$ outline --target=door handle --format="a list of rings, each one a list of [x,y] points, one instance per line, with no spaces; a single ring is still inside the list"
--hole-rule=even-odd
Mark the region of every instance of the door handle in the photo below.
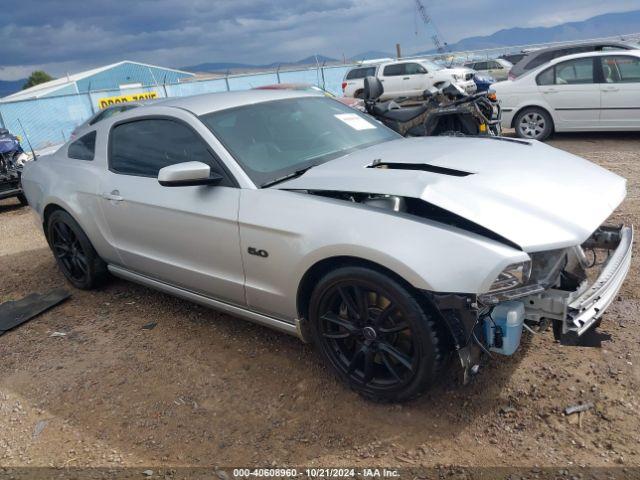
[[[410,80],[410,77],[404,77],[403,80]]]
[[[557,90],[553,89],[546,89],[548,90],[544,90],[543,93],[548,94],[558,93],[557,92]]]
[[[103,193],[102,196],[105,199],[111,201],[120,202],[124,200],[124,198],[123,197],[119,195],[119,191],[118,190],[114,190],[110,193]]]
[[[613,92],[617,92],[620,90],[617,88],[609,87],[611,88],[606,88],[602,89],[603,94],[604,93]]]

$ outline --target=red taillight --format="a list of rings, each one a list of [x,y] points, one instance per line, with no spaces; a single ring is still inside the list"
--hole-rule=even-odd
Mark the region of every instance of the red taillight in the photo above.
[[[347,82],[342,82],[342,88],[343,94],[345,90],[347,85]]]

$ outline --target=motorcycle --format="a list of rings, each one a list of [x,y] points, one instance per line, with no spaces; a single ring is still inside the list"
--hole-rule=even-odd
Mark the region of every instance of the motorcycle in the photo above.
[[[17,137],[11,134],[8,130],[0,128],[0,200],[12,197],[17,197],[21,203],[26,205],[27,201],[22,192],[20,179],[23,165],[29,158],[24,152]]]
[[[367,113],[404,136],[431,136],[444,135],[497,136],[501,135],[501,110],[493,92],[481,92],[469,95],[456,85],[448,83],[439,88],[432,88],[424,91],[422,96],[418,101],[418,105],[408,106],[401,105],[408,98],[400,98],[384,102],[378,101],[384,92],[383,84],[375,77],[367,77],[364,81],[364,100]]]

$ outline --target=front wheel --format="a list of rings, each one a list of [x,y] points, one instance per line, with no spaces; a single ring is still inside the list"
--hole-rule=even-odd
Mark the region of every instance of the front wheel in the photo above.
[[[543,109],[533,108],[526,108],[517,115],[514,124],[517,136],[521,138],[543,141],[550,136],[553,131],[553,121],[548,113]]]
[[[442,363],[442,354],[434,323],[407,289],[393,278],[372,269],[354,266],[340,268],[326,275],[318,284],[312,293],[309,315],[315,343],[326,363],[331,366],[341,379],[366,398],[378,401],[403,401],[418,396],[428,388],[436,378]]]

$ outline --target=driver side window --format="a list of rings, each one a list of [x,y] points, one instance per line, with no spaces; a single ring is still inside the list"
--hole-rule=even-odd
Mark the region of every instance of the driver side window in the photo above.
[[[190,161],[198,161],[208,164],[218,173],[222,172],[208,146],[193,130],[181,122],[168,119],[142,119],[115,125],[110,132],[109,164],[110,170],[119,174],[147,177],[157,177],[159,170],[167,166]],[[222,184],[229,184],[226,178]]]
[[[426,74],[427,72],[425,68],[421,65],[416,63],[408,63],[406,64],[405,65],[405,74],[408,75]]]

